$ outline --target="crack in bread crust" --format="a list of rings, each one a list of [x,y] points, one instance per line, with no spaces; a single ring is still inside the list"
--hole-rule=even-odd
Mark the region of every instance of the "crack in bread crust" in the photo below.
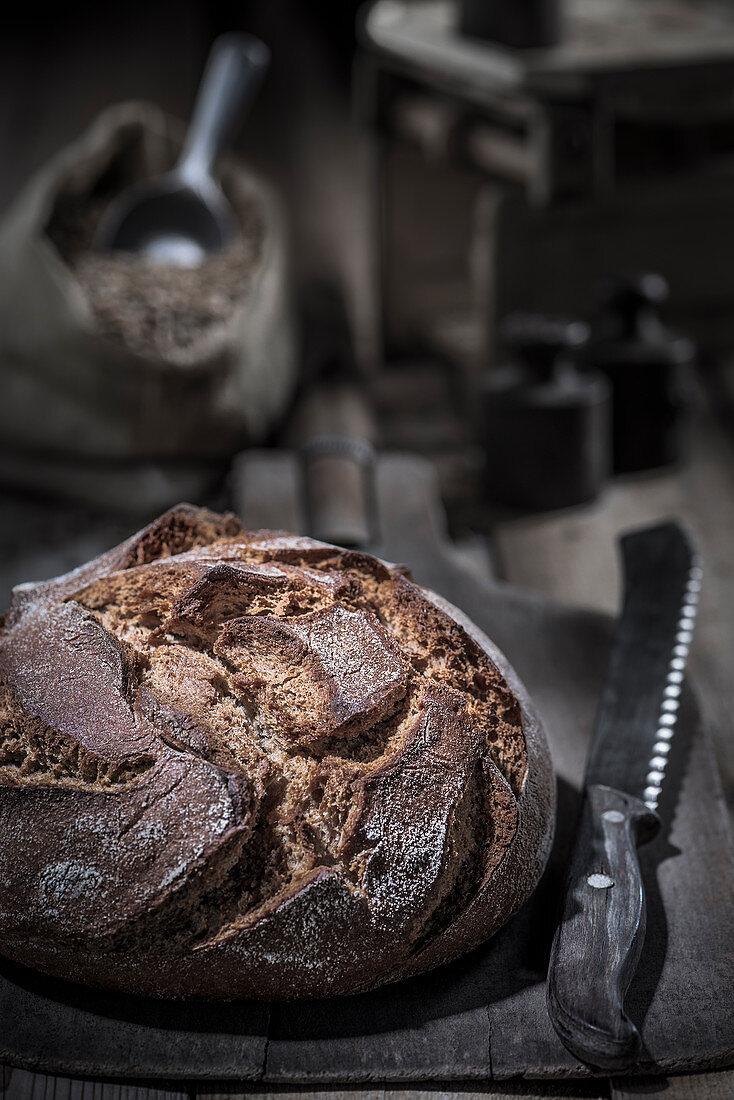
[[[369,952],[386,942],[382,981],[447,929],[484,889],[488,875],[513,841],[528,762],[521,707],[501,672],[478,643],[405,576],[371,557],[289,536],[242,532],[234,519],[181,505],[115,550],[73,574],[19,592],[0,637],[0,746],[0,808],[25,795],[43,808],[63,791],[80,797],[99,840],[78,845],[40,832],[40,851],[14,879],[27,903],[23,917],[0,895],[0,919],[19,940],[68,939],[112,953],[145,954],[153,943],[181,956],[244,941],[272,926],[274,943],[283,914],[335,881]],[[143,826],[152,836],[138,881],[105,881],[109,852],[127,850]],[[117,898],[114,920],[67,919],[80,890],[97,914]],[[66,702],[56,699],[63,680]]]

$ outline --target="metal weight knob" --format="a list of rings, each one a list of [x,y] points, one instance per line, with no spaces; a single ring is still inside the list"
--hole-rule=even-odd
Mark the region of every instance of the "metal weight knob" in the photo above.
[[[585,346],[589,337],[589,326],[583,321],[529,313],[513,313],[506,318],[500,329],[500,341],[534,376],[550,378],[563,359]]]

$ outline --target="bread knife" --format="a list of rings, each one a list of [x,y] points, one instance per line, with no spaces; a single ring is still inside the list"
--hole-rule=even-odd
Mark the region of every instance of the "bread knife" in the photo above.
[[[551,1020],[565,1046],[584,1063],[604,1069],[621,1069],[635,1062],[642,1051],[638,1029],[624,1011],[624,997],[637,967],[644,939],[646,915],[644,889],[636,847],[654,836],[660,827],[657,810],[668,763],[701,584],[701,568],[688,535],[677,522],[668,522],[629,533],[620,539],[624,594],[586,768],[581,814],[570,864],[563,915],[552,944],[546,996]]]

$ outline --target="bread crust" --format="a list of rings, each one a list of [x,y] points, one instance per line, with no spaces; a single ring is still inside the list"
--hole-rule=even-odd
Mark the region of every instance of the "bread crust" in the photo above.
[[[554,783],[545,735],[526,692],[500,652],[459,610],[374,558],[277,532],[242,532],[236,519],[181,505],[112,551],[61,579],[18,588],[0,636],[2,752],[0,759],[0,932],[4,954],[50,974],[125,992],[164,997],[259,998],[319,997],[363,991],[446,963],[491,936],[529,896],[543,871],[554,833]]]

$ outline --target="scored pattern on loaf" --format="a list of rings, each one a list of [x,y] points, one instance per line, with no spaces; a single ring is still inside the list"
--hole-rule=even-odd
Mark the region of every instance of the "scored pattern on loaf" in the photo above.
[[[145,774],[154,764],[154,757],[142,755],[136,758],[113,762],[84,749],[79,743],[24,712],[14,692],[5,685],[0,685],[0,785],[16,786],[46,784],[75,788],[88,787],[104,790],[114,789],[131,783]]]
[[[35,615],[50,639],[62,619],[66,636],[95,646],[110,686],[101,688],[91,669],[86,691],[120,693],[113,712],[103,714],[89,744],[83,721],[70,737],[32,713],[35,697],[24,682],[24,700],[7,690],[3,729],[35,728],[42,744],[68,747],[56,760],[29,768],[16,737],[0,766],[0,786],[77,786],[99,799],[137,798],[165,772],[168,792],[205,782],[219,791],[238,781],[237,810],[214,824],[211,851],[227,851],[214,862],[203,844],[201,869],[193,873],[184,856],[140,901],[129,919],[111,921],[105,932],[111,950],[165,934],[168,946],[210,945],[248,927],[325,869],[368,906],[371,923],[403,927],[415,951],[448,924],[480,887],[501,846],[493,818],[501,801],[508,822],[525,778],[526,754],[519,704],[495,665],[458,624],[432,604],[409,579],[369,556],[290,537],[241,532],[235,520],[178,508],[129,543],[82,571],[22,594],[6,623],[6,639],[17,633],[10,654],[22,652],[23,631]],[[93,880],[66,859],[61,883]],[[151,808],[130,802],[130,820],[138,823]],[[118,741],[104,739],[121,716],[126,719]],[[76,684],[80,675],[72,661],[67,679]],[[10,657],[3,674],[14,672]]]

